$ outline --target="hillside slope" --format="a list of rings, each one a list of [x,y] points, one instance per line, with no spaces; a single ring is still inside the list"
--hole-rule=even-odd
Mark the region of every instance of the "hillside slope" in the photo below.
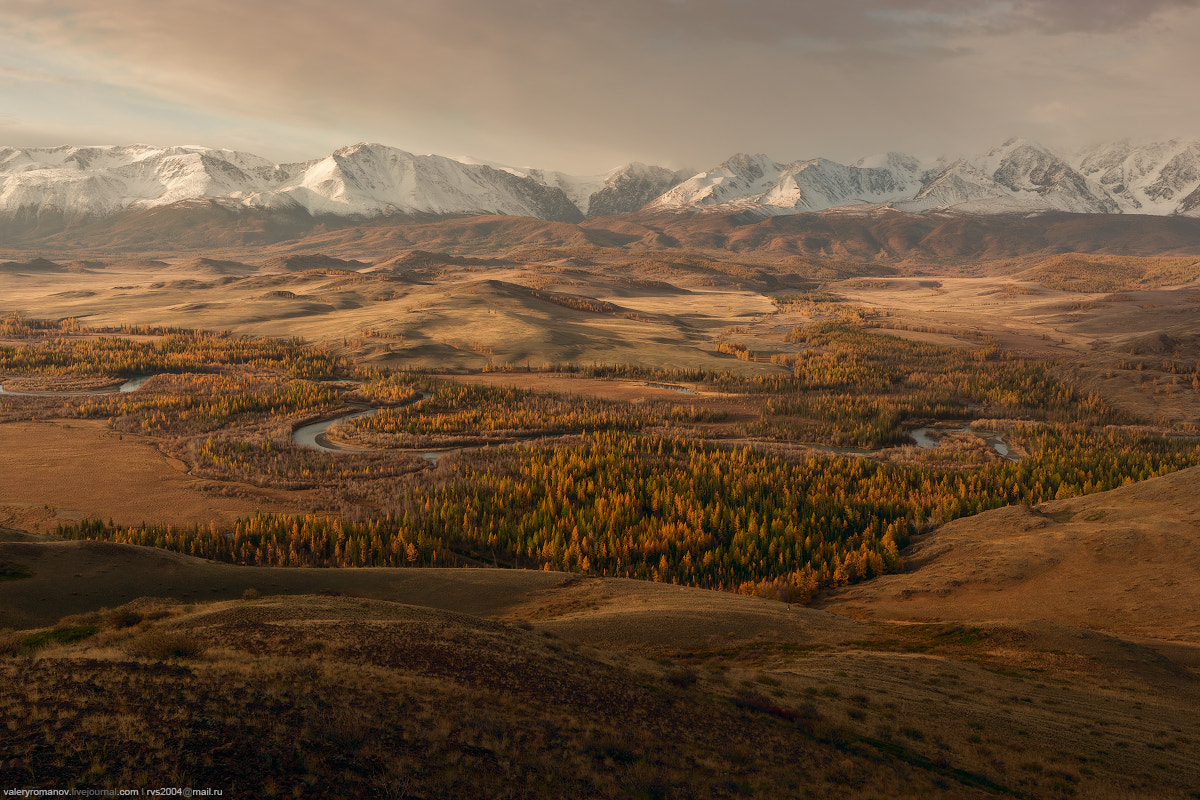
[[[328,797],[375,793],[404,798],[584,795],[590,797],[934,797],[1061,796],[1186,798],[1200,783],[1190,744],[1200,733],[1195,653],[1146,645],[1057,623],[960,625],[865,622],[775,602],[662,584],[490,569],[424,570],[257,569],[214,564],[150,549],[5,532],[0,553],[10,579],[0,581],[4,625],[67,608],[91,608],[47,627],[0,634],[0,707],[8,721],[0,775],[6,785],[121,787],[183,784],[241,794]],[[106,611],[132,594],[168,594],[186,601],[143,598]],[[230,600],[253,586],[265,596]]]
[[[580,223],[546,221],[524,216],[482,215],[437,218],[429,215],[391,215],[370,220],[308,215],[300,212],[268,214],[260,210],[236,212],[211,200],[183,206],[133,210],[73,227],[20,227],[0,222],[0,258],[23,262],[52,253],[57,260],[71,257],[111,258],[114,253],[164,258],[195,254],[213,258],[321,253],[351,259],[383,259],[411,249],[490,257],[543,248],[567,249],[572,256],[610,249],[645,254],[689,250],[742,259],[822,258],[878,263],[903,262],[961,267],[966,262],[1069,253],[1088,253],[1133,256],[1200,255],[1200,219],[1172,216],[1073,214],[1066,213],[973,215],[946,212],[918,214],[888,209],[854,212],[831,210],[764,218],[746,213],[670,214],[641,213],[591,218]]]
[[[956,520],[918,539],[905,554],[910,569],[839,591],[821,605],[834,612],[878,619],[934,621],[978,621],[1046,620],[1119,634],[1200,644],[1200,621],[1194,612],[1200,605],[1200,508],[1195,494],[1200,468],[1192,468],[1104,493],[1050,502],[1034,507],[1015,506]]]

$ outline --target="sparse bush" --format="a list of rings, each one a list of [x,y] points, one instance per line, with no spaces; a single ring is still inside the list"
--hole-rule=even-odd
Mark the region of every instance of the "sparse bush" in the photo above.
[[[668,682],[677,687],[683,689],[687,689],[697,682],[698,675],[695,669],[689,666],[675,669],[669,672],[667,676]]]
[[[19,649],[31,651],[54,644],[71,644],[93,636],[98,632],[99,628],[94,625],[78,625],[80,626],[61,627],[26,635],[19,638]]]
[[[17,655],[21,649],[20,644],[22,637],[15,633],[10,631],[0,632],[0,657]]]
[[[130,642],[127,646],[127,651],[132,655],[156,660],[183,659],[196,657],[204,651],[203,646],[192,637],[185,634],[156,630],[147,633]]]
[[[23,565],[2,561],[0,561],[0,582],[11,580],[18,580],[31,577],[32,573],[28,568]]]
[[[584,748],[584,752],[599,760],[606,762],[610,761],[618,765],[627,766],[638,760],[636,749],[621,741],[615,735],[605,735],[597,738],[590,744]]]
[[[242,594],[242,600],[256,600],[260,598],[260,592],[256,588],[250,587],[245,590]]]
[[[107,614],[105,620],[110,627],[117,628],[125,628],[132,627],[142,622],[144,618],[142,614],[132,610],[123,608],[111,611]]]
[[[796,722],[809,715],[803,712],[781,707],[765,696],[755,692],[747,691],[738,695],[734,700],[734,704],[740,708],[770,715],[791,722]],[[813,715],[818,716],[813,708]]]

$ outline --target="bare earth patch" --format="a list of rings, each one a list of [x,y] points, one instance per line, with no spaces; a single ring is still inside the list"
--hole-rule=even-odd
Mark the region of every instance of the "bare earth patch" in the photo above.
[[[100,421],[72,421],[68,422],[19,422],[0,424],[0,452],[4,452],[4,469],[0,471],[0,519],[13,527],[48,530],[59,522],[92,518],[130,525],[167,519],[182,525],[229,522],[257,511],[283,510],[295,506],[287,494],[245,486],[250,499],[217,496],[204,491],[207,482],[187,475],[184,463],[167,457],[145,439],[129,434],[119,434]]]

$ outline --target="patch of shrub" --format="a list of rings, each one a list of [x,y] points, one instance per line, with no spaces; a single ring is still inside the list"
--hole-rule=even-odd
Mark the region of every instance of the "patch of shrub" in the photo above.
[[[20,638],[20,649],[27,650],[34,650],[53,644],[71,644],[90,637],[98,632],[99,628],[94,625],[80,625],[68,627],[57,628],[26,635]]]
[[[601,736],[584,748],[584,752],[601,761],[610,761],[617,765],[627,766],[637,761],[639,757],[636,748],[631,746],[627,743],[621,741],[614,736]]]
[[[192,637],[185,634],[162,631],[151,631],[128,643],[126,648],[129,653],[136,656],[158,660],[181,659],[197,657],[204,651],[204,647]]]
[[[23,565],[2,561],[0,561],[0,582],[11,580],[18,580],[32,577],[32,573],[28,568]]]
[[[0,657],[11,656],[16,655],[20,650],[20,643],[21,637],[17,634],[10,631],[0,632]]]
[[[142,614],[129,609],[116,609],[106,614],[106,621],[110,627],[117,628],[127,628],[135,626],[142,622],[144,618]]]
[[[677,687],[682,689],[686,689],[696,683],[699,678],[695,669],[691,667],[683,667],[669,672],[667,676],[668,682]]]

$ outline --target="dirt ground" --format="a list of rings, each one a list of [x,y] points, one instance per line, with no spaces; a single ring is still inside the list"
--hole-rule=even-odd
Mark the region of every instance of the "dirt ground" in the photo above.
[[[164,521],[168,515],[173,524],[187,525],[230,522],[258,511],[295,509],[295,495],[240,485],[250,499],[222,496],[206,491],[209,482],[188,476],[184,463],[167,457],[143,437],[114,432],[102,421],[58,421],[54,422],[20,422],[0,424],[0,452],[5,453],[0,474],[0,524],[28,530],[51,530],[60,522],[72,522],[87,518],[109,520],[125,525]]]

